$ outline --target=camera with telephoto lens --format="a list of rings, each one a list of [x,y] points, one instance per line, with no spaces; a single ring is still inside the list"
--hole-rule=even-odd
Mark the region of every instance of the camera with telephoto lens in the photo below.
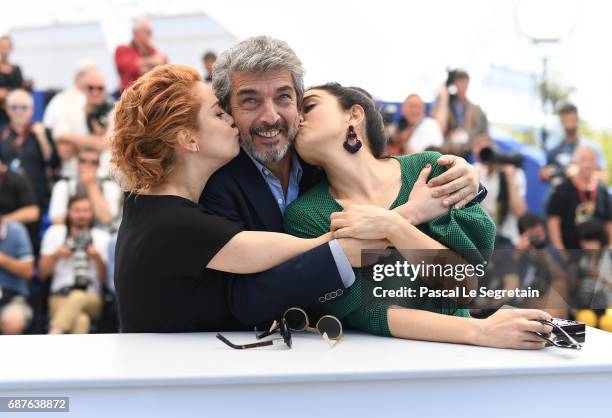
[[[82,290],[86,290],[93,282],[90,271],[90,259],[87,250],[88,246],[92,243],[92,238],[88,230],[79,230],[75,237],[69,237],[67,240],[67,244],[71,251],[70,259],[72,264],[75,278],[75,282],[73,288]]]
[[[508,155],[499,153],[495,151],[490,147],[486,147],[481,150],[479,154],[479,157],[483,164],[489,164],[513,165],[519,168],[523,168],[524,159],[522,155],[516,154]]]

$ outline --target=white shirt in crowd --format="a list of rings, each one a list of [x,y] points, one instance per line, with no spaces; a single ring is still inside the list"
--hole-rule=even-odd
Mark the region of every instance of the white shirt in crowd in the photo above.
[[[70,257],[58,259],[54,271],[50,289],[51,293],[56,293],[65,287],[72,287],[75,283],[75,278],[73,265]],[[67,229],[66,225],[52,225],[46,232],[42,241],[40,255],[50,256],[57,252],[66,242],[67,236]],[[110,235],[105,231],[96,228],[92,228],[91,233],[92,243],[104,262],[108,264],[108,248],[110,239]],[[93,282],[87,291],[99,292],[101,288],[97,271],[95,267],[95,263],[91,261],[89,267],[90,276]]]
[[[49,218],[52,220],[66,216],[69,199],[77,193],[77,180],[71,179],[64,179],[59,181],[53,186],[49,207]],[[122,195],[119,185],[113,181],[109,180],[105,180],[101,182],[101,188],[103,196],[108,203],[112,218],[116,219],[119,213]]]
[[[86,98],[84,94],[76,88],[72,87],[59,93],[51,99],[44,113],[43,122],[45,126],[51,130],[54,140],[65,134],[70,134],[84,136],[91,134],[87,125]],[[103,150],[100,156],[100,164],[97,175],[100,178],[108,177],[110,170],[110,150]],[[76,157],[62,163],[62,177],[72,179],[77,177],[77,159]]]
[[[498,204],[498,198],[500,190],[500,172],[489,173],[488,166],[477,161],[474,165],[479,174],[481,183],[488,191],[487,197],[481,203],[482,206],[492,219],[496,221]],[[501,225],[497,225],[497,234],[509,239],[515,245],[520,237],[518,226],[518,218],[513,214],[509,208],[507,215]],[[524,199],[526,195],[526,177],[522,169],[517,168],[514,173],[514,181],[519,196]]]
[[[429,117],[425,117],[415,128],[408,142],[408,147],[414,152],[420,152],[429,147],[439,147],[443,145],[443,134],[437,121]]]

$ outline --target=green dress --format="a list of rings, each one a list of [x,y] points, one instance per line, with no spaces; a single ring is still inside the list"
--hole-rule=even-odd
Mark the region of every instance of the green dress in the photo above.
[[[495,225],[491,219],[478,204],[470,204],[462,209],[453,209],[426,224],[418,226],[419,230],[451,249],[462,254],[465,250],[470,254],[472,263],[484,262],[489,259],[493,248],[495,233]],[[390,336],[387,319],[387,309],[393,304],[390,300],[363,297],[376,283],[363,277],[365,272],[362,267],[355,270],[356,281],[342,296],[321,304],[322,310],[326,313],[337,317],[350,327],[377,335]],[[312,188],[289,205],[284,213],[284,225],[287,232],[295,236],[306,238],[317,237],[330,231],[330,214],[344,210],[329,192],[329,183],[325,180]],[[411,191],[420,173],[428,162],[432,165],[431,178],[444,172],[444,168],[435,162],[441,155],[435,152],[424,152],[406,156],[396,157],[400,162],[402,177],[402,187],[391,209],[398,207],[407,202]],[[415,308],[451,315],[469,317],[469,311],[455,306],[443,306],[423,298],[419,298],[421,305]]]

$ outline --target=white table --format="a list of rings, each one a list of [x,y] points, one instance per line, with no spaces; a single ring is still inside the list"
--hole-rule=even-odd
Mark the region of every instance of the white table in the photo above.
[[[0,336],[0,396],[70,396],[70,417],[220,417],[231,416],[254,417],[427,417],[569,417],[612,416],[612,334],[589,328],[583,351],[549,348],[538,351],[517,351],[437,343],[410,341],[351,333],[332,350],[317,334],[295,334],[293,350],[271,347],[238,351],[226,347],[211,334],[132,334],[112,335]],[[250,342],[255,338],[251,333],[227,333],[231,341]],[[41,414],[20,413],[17,417]]]

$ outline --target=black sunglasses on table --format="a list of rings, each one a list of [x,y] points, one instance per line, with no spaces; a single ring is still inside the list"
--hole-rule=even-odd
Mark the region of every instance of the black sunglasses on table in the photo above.
[[[279,322],[275,320],[269,330],[256,335],[256,339],[260,340],[273,334],[280,333],[281,337],[269,340],[243,345],[234,344],[221,334],[217,333],[217,337],[227,345],[235,349],[244,349],[283,344],[290,348],[292,343],[291,332],[295,332],[308,331],[318,333],[332,346],[341,340],[343,335],[342,323],[335,317],[328,315],[321,317],[317,323],[315,328],[310,327],[310,323],[307,313],[303,310],[299,308],[289,308],[283,315]]]

